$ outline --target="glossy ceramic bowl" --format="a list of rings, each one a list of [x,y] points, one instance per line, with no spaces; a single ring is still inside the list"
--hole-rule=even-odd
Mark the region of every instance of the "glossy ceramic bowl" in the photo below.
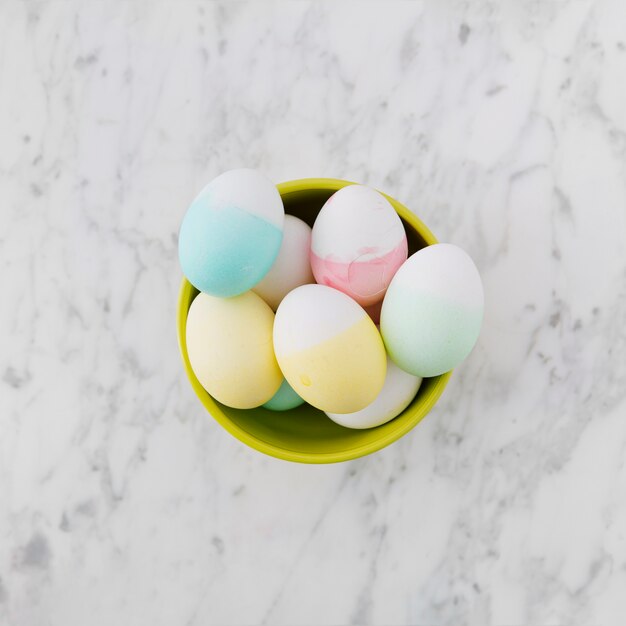
[[[196,394],[206,409],[218,423],[239,440],[258,451],[284,460],[306,463],[331,463],[354,459],[374,452],[390,444],[406,434],[422,420],[435,404],[447,385],[451,372],[436,377],[425,379],[412,403],[394,420],[372,429],[358,430],[345,428],[333,422],[321,411],[306,404],[283,413],[260,408],[243,410],[226,407],[211,397],[199,383],[190,366],[186,344],[186,323],[189,306],[198,292],[189,282],[183,279],[178,299],[177,326],[179,346],[186,373]],[[312,225],[317,214],[327,199],[337,190],[352,183],[339,179],[312,178],[285,182],[277,186],[283,200],[286,213],[297,216]],[[403,221],[407,234],[410,254],[423,247],[437,242],[436,238],[420,220],[399,202],[385,195]]]

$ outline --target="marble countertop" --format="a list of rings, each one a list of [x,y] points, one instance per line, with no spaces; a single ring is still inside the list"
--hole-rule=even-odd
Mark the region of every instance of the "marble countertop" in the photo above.
[[[626,4],[622,2],[307,2],[269,3],[45,1],[7,2],[0,4],[0,538],[0,624],[9,626],[392,625],[622,625],[626,611]],[[177,261],[177,231],[184,210],[201,186],[220,172],[239,166],[257,167],[276,181],[312,176],[342,177],[378,187],[411,207],[440,238],[468,249],[482,272],[486,291],[486,318],[479,343],[426,420],[399,442],[365,459],[331,466],[302,466],[265,457],[234,440],[205,413],[182,372],[175,336],[175,304],[181,276]]]

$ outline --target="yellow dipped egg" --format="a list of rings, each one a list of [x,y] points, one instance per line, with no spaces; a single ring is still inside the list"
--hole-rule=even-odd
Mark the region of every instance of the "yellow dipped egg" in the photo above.
[[[383,387],[386,374],[386,356],[382,339],[376,327],[363,308],[348,296],[337,290],[323,285],[304,285],[290,292],[279,305],[274,324],[274,346],[278,362],[285,377],[293,389],[308,403],[324,411],[341,414],[359,411],[374,401]]]
[[[194,373],[200,383],[212,397],[221,403],[234,408],[245,409],[257,407],[270,400],[278,390],[283,379],[274,354],[272,339],[274,314],[270,307],[255,293],[249,291],[231,298],[219,298],[200,292],[190,306],[186,326],[186,338],[189,360]]]

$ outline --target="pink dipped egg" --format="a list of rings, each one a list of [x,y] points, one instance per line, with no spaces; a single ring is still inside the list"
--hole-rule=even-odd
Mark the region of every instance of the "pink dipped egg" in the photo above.
[[[311,267],[317,283],[334,288],[350,296],[362,306],[369,307],[381,301],[395,273],[408,257],[408,247],[406,234],[400,218],[385,197],[374,189],[361,185],[349,185],[334,193],[323,206],[314,223],[311,242]]]

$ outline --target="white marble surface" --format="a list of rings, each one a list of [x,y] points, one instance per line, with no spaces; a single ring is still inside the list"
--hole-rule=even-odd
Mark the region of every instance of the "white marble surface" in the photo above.
[[[0,622],[9,626],[344,625],[622,625],[626,611],[626,6],[625,2],[481,2],[243,3],[47,1],[6,2],[0,4]],[[182,373],[175,338],[175,301],[180,278],[175,237],[185,207],[205,181],[236,165],[258,167],[277,181],[308,176],[344,177],[376,186],[411,206],[441,239],[461,245],[473,255],[484,277],[488,306],[481,341],[431,415],[403,440],[366,459],[321,468],[288,464],[251,451],[222,431],[203,410]]]

